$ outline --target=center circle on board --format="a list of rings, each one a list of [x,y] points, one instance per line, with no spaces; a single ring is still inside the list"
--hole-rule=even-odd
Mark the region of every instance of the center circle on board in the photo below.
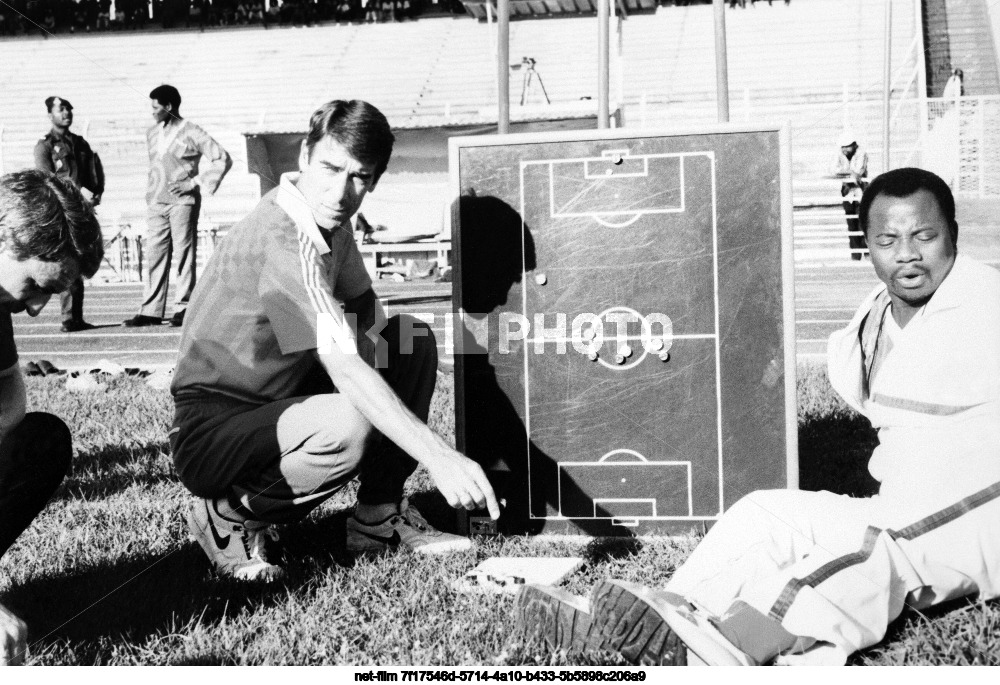
[[[618,371],[623,371],[633,368],[642,362],[648,353],[645,345],[640,345],[642,352],[634,361],[624,364],[608,363],[603,357],[599,357],[596,361],[607,368]],[[645,322],[645,317],[634,309],[624,306],[615,306],[607,309],[597,315],[604,325],[606,314],[621,312],[631,314],[635,316],[642,326]],[[617,337],[606,337],[603,342],[606,344],[610,341],[617,349],[618,341]]]

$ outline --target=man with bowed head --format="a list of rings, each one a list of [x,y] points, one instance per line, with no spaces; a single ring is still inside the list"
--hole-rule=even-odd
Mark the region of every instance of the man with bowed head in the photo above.
[[[72,182],[43,171],[26,170],[0,177],[0,555],[4,554],[38,514],[59,485],[69,468],[72,453],[71,434],[65,423],[53,414],[27,411],[25,386],[14,341],[11,314],[21,312],[36,317],[53,294],[64,292],[79,276],[90,277],[97,271],[103,257],[103,238],[92,207]],[[0,604],[0,665],[22,663],[26,652],[26,625]]]

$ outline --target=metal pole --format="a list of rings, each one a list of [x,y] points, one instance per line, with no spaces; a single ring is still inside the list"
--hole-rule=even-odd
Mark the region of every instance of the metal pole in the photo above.
[[[729,121],[729,110],[728,77],[725,19],[725,0],[713,0],[714,7],[715,31],[716,70],[717,80],[717,99],[718,119],[721,124]]]
[[[598,0],[598,50],[599,54],[598,79],[598,129],[604,129],[609,128],[609,35],[610,13],[610,0]]]
[[[497,29],[498,33],[497,52],[498,106],[498,134],[510,133],[509,74],[509,0],[497,0]]]
[[[882,126],[883,140],[882,153],[883,161],[882,172],[888,171],[891,167],[890,160],[890,102],[892,85],[891,80],[891,36],[892,0],[884,0],[885,10],[884,45],[884,63],[883,78],[884,82],[883,103],[883,117]]]

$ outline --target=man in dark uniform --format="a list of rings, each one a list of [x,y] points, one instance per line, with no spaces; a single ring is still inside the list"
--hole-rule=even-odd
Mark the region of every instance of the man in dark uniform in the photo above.
[[[104,188],[104,172],[99,158],[84,138],[69,131],[73,121],[73,106],[69,101],[55,96],[46,98],[45,103],[53,128],[36,143],[34,151],[35,165],[37,169],[50,172],[73,183],[77,187],[85,191],[83,196],[89,199],[91,205],[96,206],[100,203]],[[82,277],[77,277],[66,291],[61,294],[62,331],[68,333],[92,329],[93,325],[83,320],[84,285]]]

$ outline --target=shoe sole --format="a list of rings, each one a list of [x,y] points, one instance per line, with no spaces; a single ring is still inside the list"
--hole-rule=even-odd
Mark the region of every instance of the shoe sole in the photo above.
[[[593,615],[592,630],[598,634],[604,649],[616,652],[633,665],[687,665],[686,647],[658,610],[649,604],[646,595],[651,591],[641,586],[621,581],[603,581],[592,591],[591,604]]]
[[[594,633],[587,599],[550,586],[529,584],[519,589],[515,602],[515,630],[528,642],[543,642],[552,650],[588,651],[601,649],[600,637]]]
[[[468,544],[457,543],[439,544],[432,543],[416,547],[411,547],[402,542],[395,545],[364,539],[360,542],[356,542],[349,539],[345,545],[347,552],[353,555],[390,553],[405,550],[415,554],[434,556],[443,555],[467,551],[472,548],[471,540]]]

